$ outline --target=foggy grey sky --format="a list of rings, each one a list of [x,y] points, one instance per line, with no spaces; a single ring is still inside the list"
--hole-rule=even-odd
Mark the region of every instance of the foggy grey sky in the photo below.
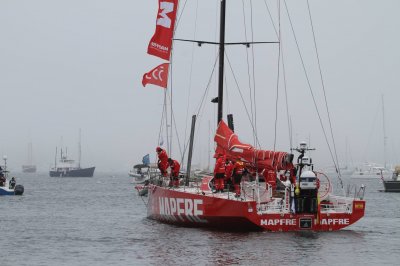
[[[28,142],[33,141],[34,160],[40,171],[47,171],[54,160],[55,147],[60,145],[61,138],[73,158],[77,159],[78,130],[82,129],[82,166],[94,165],[101,171],[127,171],[148,152],[154,160],[160,124],[163,99],[163,89],[150,85],[144,88],[141,84],[142,75],[164,61],[146,53],[148,43],[154,32],[158,1],[122,0],[0,0],[0,79],[1,111],[0,155],[7,154],[12,170],[18,170],[27,159]],[[386,128],[388,140],[387,158],[389,163],[400,163],[399,111],[400,41],[400,1],[346,0],[328,1],[310,0],[319,53],[337,147],[340,159],[344,160],[346,138],[353,162],[372,161],[383,163],[383,145],[381,95],[385,98]],[[327,150],[284,11],[282,9],[282,32],[289,98],[295,140],[299,141],[310,137],[312,143],[317,149],[315,161],[322,165],[331,164]],[[272,148],[275,101],[277,48],[256,46],[256,66],[260,66],[257,97],[258,134],[263,148]],[[192,45],[176,43],[174,49],[173,85],[175,114],[180,130],[184,132],[192,50]],[[288,5],[314,89],[321,90],[307,11],[307,2],[302,0],[286,0]],[[201,66],[193,67],[190,114],[194,113],[209,78],[215,56],[215,47],[194,48],[194,62]],[[251,132],[240,101],[235,100],[236,87],[227,71],[227,85],[230,91],[224,109],[234,113],[236,131],[243,142],[252,143]],[[218,0],[199,1],[199,14],[196,38],[215,41],[217,8]],[[214,81],[204,107],[211,110],[200,119],[199,132],[203,132],[196,142],[197,163],[206,164],[208,120],[215,129],[214,106],[208,102],[216,94]],[[254,29],[263,32],[255,37],[256,41],[277,40],[266,13],[265,6],[261,0],[254,12],[255,18],[260,19]],[[189,9],[196,6],[197,0],[189,1],[176,34],[178,38],[194,39],[193,23],[194,16]],[[288,144],[286,117],[284,113],[279,115],[277,147],[287,150]],[[233,63],[242,64],[241,70],[245,70],[245,47],[227,48],[228,59]],[[243,41],[243,32],[239,26],[230,28],[227,24],[227,41]],[[241,11],[228,6],[228,22],[242,24]],[[246,86],[246,78],[241,75],[240,84]],[[172,155],[179,158],[178,149],[174,147]],[[322,104],[323,96],[317,92],[317,100]],[[281,112],[285,109],[280,91]],[[228,1],[240,6],[242,1]],[[277,1],[267,1],[273,7]]]

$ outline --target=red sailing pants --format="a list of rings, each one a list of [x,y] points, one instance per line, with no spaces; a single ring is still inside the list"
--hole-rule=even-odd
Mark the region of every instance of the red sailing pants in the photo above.
[[[161,173],[163,176],[167,176],[168,161],[159,161],[158,163],[158,167],[161,172]]]
[[[237,173],[239,174],[234,174],[233,177],[235,193],[238,197],[239,196],[241,195],[240,186],[241,181],[242,177],[242,174],[241,174]]]
[[[225,177],[224,173],[216,173],[215,176],[215,187],[217,191],[221,190],[221,192],[224,188],[224,175]]]

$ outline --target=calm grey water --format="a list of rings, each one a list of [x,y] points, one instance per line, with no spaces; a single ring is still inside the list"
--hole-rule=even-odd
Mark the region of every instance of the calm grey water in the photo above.
[[[15,174],[17,181],[25,186],[25,194],[20,197],[0,197],[0,265],[187,265],[325,265],[398,265],[400,258],[400,193],[385,193],[377,191],[383,187],[380,180],[364,180],[345,179],[345,182],[364,183],[367,187],[367,208],[366,215],[362,220],[342,231],[321,233],[272,233],[268,232],[234,233],[192,228],[180,228],[155,222],[145,218],[146,210],[142,199],[137,196],[127,175],[114,173],[96,173],[94,178],[51,178],[44,173],[31,175],[25,174]]]

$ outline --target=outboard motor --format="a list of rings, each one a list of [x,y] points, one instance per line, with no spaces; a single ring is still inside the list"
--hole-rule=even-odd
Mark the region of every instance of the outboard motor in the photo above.
[[[14,190],[14,194],[17,195],[22,195],[24,192],[24,186],[19,184],[15,186]]]

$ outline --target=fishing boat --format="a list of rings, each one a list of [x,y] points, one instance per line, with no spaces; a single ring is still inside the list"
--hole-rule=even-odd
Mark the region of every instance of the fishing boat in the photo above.
[[[50,169],[49,173],[50,177],[93,177],[94,171],[95,171],[95,167],[82,168],[80,165],[80,160],[77,164],[74,159],[69,159],[66,151],[64,154],[62,149],[61,149],[59,161],[55,160],[55,166]],[[57,156],[57,151],[56,154]]]
[[[79,143],[78,148],[79,154],[79,158],[77,163],[72,159],[68,158],[68,150],[66,147],[64,152],[62,148],[60,150],[60,157],[57,162],[58,150],[56,146],[56,149],[54,162],[54,166],[50,168],[49,173],[50,177],[93,177],[95,169],[95,166],[91,167],[83,168],[81,166],[81,137],[79,132]]]
[[[218,96],[210,102],[218,104],[217,111],[217,127],[214,135],[215,149],[215,159],[219,160],[237,162],[243,165],[247,171],[242,177],[239,188],[239,193],[234,192],[228,187],[218,188],[217,175],[204,175],[200,182],[192,181],[190,174],[197,115],[193,115],[187,157],[186,174],[180,186],[168,186],[168,177],[159,176],[150,181],[148,185],[147,217],[165,223],[188,227],[202,227],[244,231],[256,230],[279,231],[335,231],[353,224],[364,216],[365,208],[364,192],[366,187],[361,186],[353,196],[341,196],[333,194],[333,185],[326,175],[316,170],[309,154],[312,149],[303,141],[298,147],[290,147],[289,152],[279,151],[274,148],[270,150],[260,148],[256,138],[254,146],[240,141],[234,129],[233,116],[229,113],[226,124],[223,118],[224,80],[224,60],[226,56],[225,45],[241,45],[245,48],[258,44],[275,44],[280,46],[280,41],[268,42],[260,42],[250,41],[229,43],[225,41],[226,9],[226,0],[220,0],[220,12],[219,41],[215,42],[173,38],[178,0],[160,0],[155,33],[149,44],[148,53],[169,61],[172,41],[191,42],[202,46],[206,44],[217,45],[219,51],[214,64],[218,66]],[[143,76],[142,85],[153,84],[168,89],[167,79],[169,63],[164,63]],[[249,130],[256,134],[254,120]],[[297,162],[293,162],[295,152],[298,153]]]
[[[392,174],[392,178],[389,180],[390,179],[385,179],[383,175],[381,175],[382,180],[384,187],[384,192],[400,192],[400,165],[397,165],[394,170]]]
[[[24,186],[20,184],[16,184],[15,178],[13,176],[10,180],[8,177],[9,177],[9,172],[7,169],[7,156],[3,156],[4,164],[4,166],[0,167],[0,196],[9,195],[22,195],[24,192]]]

